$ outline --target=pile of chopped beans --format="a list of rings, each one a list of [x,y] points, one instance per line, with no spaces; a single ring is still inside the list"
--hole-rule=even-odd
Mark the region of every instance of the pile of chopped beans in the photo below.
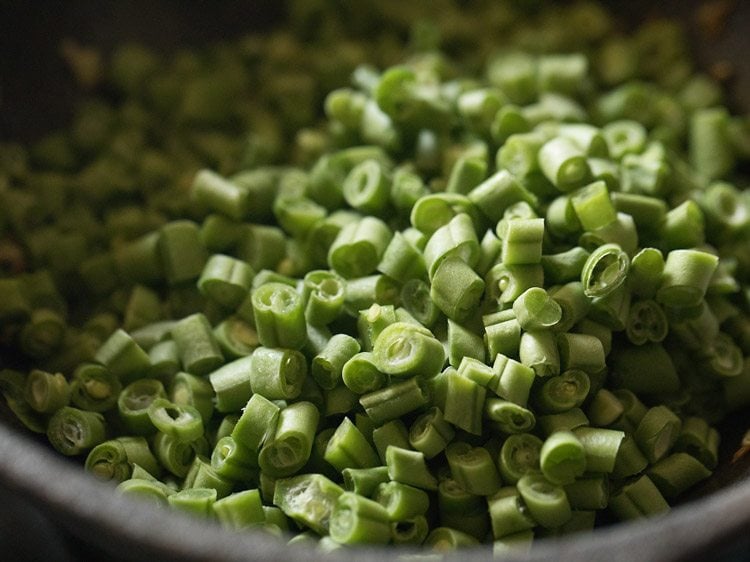
[[[10,410],[29,431],[44,434],[57,452],[79,459],[93,478],[113,483],[115,491],[236,529],[262,529],[289,541],[327,550],[365,543],[413,545],[441,551],[488,542],[496,553],[531,546],[532,540],[593,529],[596,524],[662,514],[685,491],[710,476],[718,461],[718,421],[750,402],[750,198],[736,172],[750,159],[750,120],[727,111],[720,82],[694,68],[680,26],[656,19],[625,35],[598,3],[584,2],[541,9],[541,3],[479,1],[471,11],[445,0],[429,4],[384,1],[327,13],[326,2],[291,2],[287,25],[269,33],[166,56],[131,43],[105,55],[82,45],[65,51],[89,95],[68,129],[51,133],[29,146],[8,142],[0,148],[0,335],[6,367],[0,371],[0,388]]]

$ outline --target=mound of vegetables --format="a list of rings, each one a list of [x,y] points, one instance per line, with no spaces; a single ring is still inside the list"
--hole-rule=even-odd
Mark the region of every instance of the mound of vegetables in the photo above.
[[[288,26],[271,33],[166,56],[128,44],[107,56],[77,44],[64,50],[73,70],[91,94],[68,128],[27,146],[7,142],[0,150],[0,320],[4,365],[0,385],[8,407],[30,431],[45,434],[58,452],[78,458],[94,478],[112,482],[118,491],[235,528],[259,528],[327,549],[363,543],[418,545],[440,550],[491,542],[495,551],[527,547],[537,538],[592,529],[598,523],[657,515],[716,468],[720,435],[714,427],[726,414],[750,404],[750,242],[750,199],[737,173],[750,155],[750,122],[727,111],[718,79],[695,71],[678,25],[654,19],[626,36],[597,3],[579,3],[543,10],[535,3],[476,2],[470,11],[446,0],[423,12],[421,3],[378,2],[328,13],[325,2],[291,2]]]

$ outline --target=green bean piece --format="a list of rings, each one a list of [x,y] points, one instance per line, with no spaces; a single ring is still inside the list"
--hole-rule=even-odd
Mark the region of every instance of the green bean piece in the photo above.
[[[118,484],[114,491],[119,494],[153,502],[157,506],[166,505],[168,495],[173,491],[160,482],[139,478],[131,478]]]
[[[536,264],[541,262],[542,248],[542,240],[544,232],[544,220],[535,218],[513,220],[507,223],[507,230],[499,237],[504,241],[501,254],[503,263],[509,265]]]
[[[681,428],[681,420],[665,406],[655,406],[648,410],[639,423],[634,434],[635,441],[650,463],[654,463],[660,460],[669,452],[679,436]]]
[[[435,271],[430,288],[430,296],[439,309],[449,318],[459,323],[466,321],[478,307],[485,287],[484,282],[465,261],[456,257],[447,257],[440,262]]]
[[[529,512],[517,492],[512,495],[502,495],[498,497],[491,497],[488,499],[489,511],[492,523],[492,532],[495,540],[529,530],[536,526],[537,522],[530,516]]]
[[[45,308],[38,308],[31,311],[30,318],[19,333],[19,343],[22,351],[27,355],[36,359],[41,359],[49,356],[57,350],[64,340],[65,334],[67,328],[64,317],[56,311]]]
[[[541,413],[550,414],[561,413],[574,408],[580,407],[588,395],[590,388],[590,379],[586,373],[578,369],[566,370],[560,375],[547,378],[539,388],[534,397],[536,405]]]
[[[603,297],[610,294],[623,284],[629,271],[630,261],[626,253],[616,244],[606,244],[593,251],[585,263],[581,273],[581,281],[583,285],[585,294],[590,297]]]
[[[252,301],[255,325],[261,345],[268,347],[282,347],[299,350],[303,347],[307,339],[307,333],[304,312],[304,302],[301,296],[293,287],[277,282],[268,282],[255,289],[252,294]]]
[[[259,457],[259,464],[262,471],[273,477],[285,477],[294,474],[306,463],[310,455],[317,426],[320,415],[314,405],[308,402],[302,401],[288,406],[279,412],[277,424],[273,434],[261,447]]]
[[[689,134],[689,154],[691,163],[698,173],[708,180],[720,179],[727,175],[733,168],[735,163],[734,153],[730,146],[728,135],[729,116],[726,108],[702,108],[691,114]]]
[[[258,451],[267,439],[271,437],[277,426],[280,408],[260,394],[252,394],[231,434],[235,441],[253,451]]]
[[[590,170],[585,156],[571,139],[564,136],[560,136],[546,142],[539,150],[539,162],[541,170],[549,180],[561,191],[569,191],[584,184],[590,176]]]
[[[376,365],[380,371],[392,377],[406,377],[417,376],[429,378],[440,371],[445,361],[445,352],[441,343],[432,334],[427,328],[401,322],[397,322],[385,327],[375,341],[373,348],[373,357]]]
[[[571,194],[571,203],[575,211],[582,228],[586,231],[595,231],[610,224],[615,221],[617,217],[615,208],[610,198],[605,182],[600,180],[583,187]]]
[[[261,395],[270,400],[291,400],[299,397],[302,391],[303,382],[307,374],[307,362],[301,352],[291,349],[259,347],[253,352],[251,359],[243,360],[242,370],[249,375],[249,382],[253,392]],[[237,400],[244,403],[250,396],[246,392]],[[225,370],[229,366],[224,366],[220,371]],[[247,374],[242,379],[248,380]],[[247,370],[249,364],[249,374]]]
[[[619,429],[629,433],[633,433],[647,411],[647,407],[641,401],[633,392],[627,389],[618,389],[613,391],[613,395],[618,399],[623,408],[623,414],[617,419],[613,425],[613,429]]]
[[[446,421],[442,412],[439,408],[433,406],[414,421],[409,430],[409,444],[416,450],[422,452],[427,459],[433,458],[446,448],[446,447],[453,439],[455,432],[451,424]]]
[[[148,373],[148,378],[156,378],[160,380],[171,380],[177,372],[180,371],[181,365],[177,344],[172,339],[156,343],[148,352],[149,360],[151,364]]]
[[[485,536],[489,529],[489,515],[487,511],[487,502],[485,497],[469,493],[452,478],[446,476],[439,481],[437,493],[439,518],[441,525],[447,526],[471,535],[480,540]]]
[[[516,320],[514,312],[510,311],[503,311],[503,318],[485,325],[485,338],[489,359],[493,361],[500,355],[518,357],[522,338],[520,323]]]
[[[218,442],[221,438],[231,435],[239,420],[240,416],[239,414],[227,414],[222,417],[217,428],[215,430],[211,436],[214,443]]]
[[[493,388],[496,382],[496,374],[493,368],[478,360],[470,357],[463,357],[456,370],[458,374],[469,379],[478,384],[486,388]]]
[[[331,437],[326,447],[324,455],[325,460],[340,472],[347,468],[372,468],[379,464],[378,456],[364,436],[348,417],[345,417]]]
[[[236,309],[248,294],[255,273],[248,264],[232,257],[220,254],[214,254],[208,260],[197,282],[198,289],[208,298],[227,309],[232,310]]]
[[[226,359],[231,360],[237,359],[251,354],[260,344],[257,332],[253,326],[238,314],[226,318],[217,324],[214,328],[213,333],[216,341],[222,354]],[[250,299],[246,299],[242,302],[246,302]]]
[[[391,531],[386,509],[377,502],[350,492],[344,492],[338,496],[333,508],[330,519],[330,535],[337,543],[344,544],[385,544],[390,541]]]
[[[425,490],[436,490],[438,482],[427,466],[423,453],[406,449],[393,445],[389,445],[386,449],[386,464],[388,468],[388,473],[390,478],[395,481]]]
[[[537,422],[542,434],[548,437],[557,431],[571,431],[578,427],[589,425],[589,421],[585,413],[579,408],[573,408],[565,412],[557,414],[551,414],[537,417]]]
[[[540,453],[540,466],[542,473],[546,479],[555,484],[564,485],[570,484],[584,473],[586,469],[586,457],[583,445],[571,431],[558,431],[553,433],[545,440]]]
[[[594,394],[589,403],[587,410],[587,415],[593,425],[601,427],[604,426],[610,426],[619,420],[624,413],[625,408],[617,396],[605,388],[601,388]]]
[[[547,282],[553,284],[566,283],[580,279],[582,269],[590,254],[589,252],[579,246],[575,246],[569,250],[555,254],[546,254],[541,257],[541,263],[543,270],[544,278]]]
[[[569,195],[561,195],[551,201],[546,211],[545,226],[549,232],[560,238],[565,239],[572,238],[577,235],[580,235],[583,229],[573,206]]]
[[[201,313],[196,313],[179,321],[172,327],[171,334],[177,346],[183,369],[189,373],[197,375],[205,375],[216,369],[223,364],[224,359],[214,337],[209,320]]]
[[[306,242],[306,246],[310,254],[311,262],[317,267],[323,267],[327,266],[327,257],[331,246],[344,226],[351,223],[355,222],[359,219],[359,215],[352,211],[344,210],[340,210],[332,213],[326,217],[314,223],[307,233]]]
[[[154,427],[160,432],[171,436],[178,440],[189,442],[194,441],[203,435],[203,423],[199,410],[188,405],[176,405],[165,398],[155,398],[148,406],[147,415]]]
[[[424,258],[430,278],[434,278],[436,272],[442,261],[448,258],[458,258],[473,268],[479,259],[479,243],[471,217],[465,213],[459,213],[446,224],[437,229],[431,236],[427,242],[423,252]]]
[[[395,419],[387,422],[373,430],[372,439],[382,463],[386,463],[386,452],[389,445],[393,445],[405,449],[410,449],[409,437],[409,433],[403,421],[399,419]]]
[[[239,238],[236,244],[234,252],[239,259],[245,262],[255,271],[266,269],[275,270],[280,265],[287,248],[287,240],[282,230],[274,226],[269,226],[258,224],[241,224]]]
[[[218,497],[215,489],[203,488],[188,488],[190,489],[181,490],[172,494],[167,497],[167,501],[170,507],[195,516],[206,518],[210,517],[213,513],[213,505]]]
[[[33,432],[42,434],[46,432],[47,428],[47,416],[39,413],[32,409],[24,397],[26,383],[24,375],[21,372],[10,369],[2,369],[0,372],[0,389],[5,399],[7,406],[24,426]]]
[[[256,489],[250,489],[231,494],[214,502],[212,508],[219,522],[224,526],[235,529],[240,529],[249,527],[263,523],[265,520],[265,514],[263,510],[259,491]]]
[[[710,469],[714,469],[718,463],[718,450],[720,438],[718,431],[712,427],[702,418],[695,416],[690,416],[683,419],[681,432],[674,446],[673,450],[677,452],[684,452],[689,454],[703,463],[703,465]]]
[[[351,357],[342,367],[342,378],[344,385],[356,394],[365,394],[376,391],[384,387],[388,381],[388,376],[380,371],[375,364],[373,355],[369,352],[360,352]]]
[[[617,212],[626,213],[632,217],[638,229],[639,233],[649,236],[655,236],[658,232],[666,218],[668,209],[666,202],[659,198],[647,195],[633,193],[613,192],[610,196]]]
[[[518,355],[522,364],[533,369],[537,377],[541,377],[554,376],[560,374],[560,357],[555,335],[551,330],[536,330],[524,332],[521,337]]]
[[[334,321],[340,314],[343,309],[345,297],[345,285],[343,280],[333,272],[321,270],[314,270],[307,273],[304,278],[303,298],[306,302],[305,309],[305,317],[308,322],[316,326],[327,325]]]
[[[198,224],[188,220],[177,220],[166,224],[159,229],[158,250],[166,280],[171,285],[176,285],[182,282],[194,280],[199,277],[208,258],[207,253],[200,240]]]
[[[328,263],[330,267],[343,277],[348,279],[366,276],[375,271],[392,237],[392,232],[384,222],[374,217],[367,216],[356,222],[349,223],[343,227],[331,245],[328,254]]]
[[[360,397],[343,385],[340,385],[325,393],[323,397],[324,404],[322,411],[324,417],[328,417],[347,413],[354,409]]]
[[[658,489],[647,475],[643,475],[634,481],[627,484],[610,496],[609,509],[621,520],[630,520],[645,517],[649,517],[668,512],[671,508]]]
[[[493,389],[496,394],[502,398],[509,401],[525,407],[533,384],[536,376],[533,369],[499,353],[496,357],[492,368],[497,378]]]
[[[73,404],[83,410],[95,412],[104,412],[114,407],[117,403],[118,396],[122,389],[119,379],[104,366],[92,363],[83,363],[73,372],[73,379],[70,384],[70,399]]]
[[[339,486],[320,474],[306,474],[277,480],[272,502],[283,510],[285,514],[292,519],[309,527],[314,531],[322,535],[328,534],[330,518],[338,497],[344,492]]]
[[[556,528],[567,522],[571,516],[571,510],[569,502],[563,488],[546,480],[544,476],[536,474],[526,474],[518,481],[517,486],[520,495],[532,518],[542,526],[548,528]]]
[[[149,350],[157,343],[170,339],[171,330],[175,323],[173,320],[165,320],[153,323],[134,330],[130,334],[133,341],[145,350]],[[108,337],[114,333],[116,326],[116,319],[111,330],[107,329],[106,334],[102,337]]]
[[[532,330],[538,330],[553,327],[559,323],[562,317],[562,310],[559,304],[542,288],[538,287],[534,287],[527,290],[516,298],[513,304],[513,310],[522,329],[527,331]]]
[[[328,342],[323,350],[312,359],[311,374],[320,387],[325,390],[331,390],[341,382],[343,368],[347,361],[360,352],[360,346],[357,340],[345,334],[335,334]],[[304,361],[299,364],[304,366]],[[257,361],[257,349],[255,355]],[[294,397],[288,396],[284,398],[292,398]]]
[[[543,443],[540,439],[533,435],[528,433],[517,434],[509,435],[503,443],[498,460],[498,467],[503,481],[514,485],[525,474],[530,471],[539,470],[539,466],[541,450]]]
[[[694,306],[700,304],[701,300],[705,295],[710,279],[718,265],[718,258],[711,254],[696,250],[672,250],[667,256],[661,283],[656,296],[657,301],[665,306],[682,307]]]
[[[447,397],[443,410],[445,420],[463,430],[476,435],[480,435],[482,431],[482,417],[487,389],[475,382],[455,372],[449,372],[447,379]]]
[[[25,399],[32,409],[39,413],[50,414],[69,404],[71,395],[71,390],[67,380],[61,373],[50,373],[37,369],[33,369],[28,375],[26,379],[25,390]]]
[[[97,480],[122,482],[130,478],[134,465],[139,465],[152,474],[158,474],[159,470],[157,461],[151,452],[145,439],[141,437],[120,437],[113,440],[105,441],[94,447],[89,453],[86,459],[85,466],[86,470],[92,473]]]
[[[117,403],[120,418],[124,426],[132,433],[138,435],[147,435],[155,432],[156,428],[149,415],[149,409],[153,401],[162,398],[166,398],[166,392],[162,383],[155,379],[139,379],[124,388],[118,397]]]
[[[391,202],[398,212],[407,218],[417,202],[429,193],[423,182],[421,177],[417,174],[402,168],[396,170],[393,175],[393,181],[391,187]]]
[[[178,372],[172,379],[169,390],[169,398],[176,406],[190,406],[196,409],[200,414],[203,421],[204,425],[210,420],[214,410],[214,390],[212,385],[208,380],[183,372]]]
[[[712,473],[706,466],[693,456],[683,452],[676,452],[663,458],[651,466],[646,473],[662,494],[666,500],[673,500],[681,494],[699,482],[709,477]]]
[[[602,134],[607,142],[609,148],[610,156],[618,161],[626,154],[632,153],[636,154],[641,152],[645,146],[647,138],[647,132],[644,126],[640,123],[636,121],[623,119],[609,123],[602,128]]]
[[[491,222],[496,223],[503,218],[503,214],[511,205],[523,201],[535,207],[538,203],[537,198],[531,193],[507,170],[501,169],[481,183],[475,184],[476,186],[467,193],[468,198],[484,213]]]
[[[106,429],[105,420],[101,414],[64,406],[57,410],[50,418],[47,429],[47,436],[54,449],[65,455],[77,455],[89,450],[106,440]]]
[[[606,508],[609,502],[610,488],[609,481],[606,475],[596,475],[587,477],[579,478],[563,487],[573,510],[600,510]]]
[[[427,328],[431,328],[441,316],[441,310],[431,298],[430,285],[421,279],[410,279],[403,284],[400,296],[403,307],[417,320]]]
[[[668,321],[662,309],[655,301],[649,300],[635,302],[630,308],[626,332],[629,340],[636,345],[641,345],[647,342],[662,342],[668,333]]]
[[[428,494],[423,490],[399,482],[392,481],[382,483],[378,486],[373,498],[377,502],[385,508],[389,519],[392,521],[401,521],[424,515],[427,511],[430,503]]]
[[[419,377],[413,377],[409,379],[363,395],[359,400],[366,413],[377,425],[381,425],[385,422],[399,418],[403,415],[419,408],[429,402],[429,391],[424,381]]]
[[[575,436],[583,445],[586,457],[586,470],[590,472],[600,472],[611,473],[614,468],[618,452],[625,435],[622,431],[598,428],[594,428],[582,426],[574,429],[573,432]]]
[[[155,435],[153,444],[154,454],[163,467],[172,474],[180,478],[184,478],[188,473],[197,455],[206,455],[209,453],[208,448],[208,444],[202,436],[197,440],[190,442],[182,441],[172,436],[160,432]]]
[[[395,309],[393,305],[381,305],[373,302],[369,307],[358,312],[357,321],[357,331],[362,343],[362,347],[366,352],[371,352],[375,341],[383,330],[390,325],[399,321]]]
[[[144,377],[151,364],[148,355],[124,330],[118,329],[106,340],[96,352],[94,359],[104,365],[125,384],[139,378]]]
[[[527,290],[534,287],[542,287],[544,278],[544,270],[539,264],[525,265],[507,265],[503,263],[498,263],[491,267],[485,276],[486,300],[495,299],[501,305],[511,304],[523,293]]]
[[[455,441],[446,448],[446,455],[453,480],[470,494],[485,496],[493,495],[501,486],[500,476],[489,452],[485,448],[472,446],[465,442]]]
[[[163,261],[161,254],[161,237],[159,231],[146,234],[134,240],[115,248],[113,252],[114,263],[117,274],[122,281],[132,283],[150,283],[163,280],[165,275]],[[201,272],[197,271],[196,276]]]
[[[468,534],[458,530],[446,527],[436,527],[431,531],[423,542],[423,546],[429,547],[433,551],[443,553],[455,550],[464,547],[469,547],[478,544],[477,539]]]
[[[536,418],[532,411],[513,402],[495,398],[487,398],[484,405],[484,413],[485,417],[492,421],[495,428],[505,434],[517,434],[527,432],[533,429],[536,423]]]
[[[405,236],[400,232],[395,232],[384,252],[380,262],[377,267],[377,270],[401,283],[405,283],[410,280],[415,279],[423,279],[427,277],[427,272],[424,254]]]
[[[400,289],[399,285],[393,280],[384,275],[377,274],[356,279],[346,280],[344,309],[350,316],[355,316],[361,311],[369,308],[374,304],[385,306],[389,306],[398,304]]]
[[[396,545],[421,545],[429,534],[429,525],[425,516],[421,515],[401,521],[395,521],[391,522],[391,542]]]
[[[235,441],[231,435],[227,435],[218,440],[211,454],[211,466],[215,473],[220,477],[233,482],[239,482],[248,483],[256,480],[258,471],[258,461],[256,452],[248,449]]]
[[[239,411],[250,397],[253,391],[252,387],[254,378],[253,369],[254,360],[253,356],[246,356],[224,365],[209,373],[208,379],[215,395],[215,404],[218,411],[225,413]],[[274,359],[278,359],[275,353],[269,361],[264,357],[258,361],[260,366],[258,370],[261,374],[254,377],[263,380],[264,369],[268,363],[272,364],[268,368],[273,374]],[[277,378],[273,381],[278,385],[274,390],[280,393],[279,386],[286,389],[291,387],[299,389],[297,384],[289,385],[287,379]],[[288,376],[291,380],[297,375],[293,370]],[[273,350],[283,357],[284,351],[280,350]],[[260,382],[259,389],[266,390]],[[266,377],[271,377],[275,375],[266,373]]]
[[[479,362],[483,362],[486,356],[484,341],[481,335],[476,333],[469,328],[461,325],[448,318],[447,325],[447,336],[448,358],[449,364],[455,367],[459,366],[463,359],[473,359]]]
[[[344,483],[344,487],[347,491],[351,491],[359,495],[370,498],[375,496],[380,485],[389,481],[388,471],[386,466],[375,466],[377,467],[359,468],[346,468],[341,471]]]
[[[589,374],[594,374],[602,371],[606,367],[604,350],[600,340],[594,336],[583,334],[567,333],[563,333],[558,335],[557,339],[562,370],[582,370]]]

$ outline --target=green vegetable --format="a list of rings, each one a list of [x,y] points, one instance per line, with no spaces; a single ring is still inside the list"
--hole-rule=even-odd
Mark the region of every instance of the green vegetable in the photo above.
[[[82,455],[94,477],[119,483],[118,490],[239,528],[262,527],[277,533],[293,529],[326,551],[360,543],[423,545],[439,552],[491,540],[496,553],[526,547],[537,537],[589,529],[605,507],[619,520],[654,515],[711,473],[718,461],[719,435],[714,427],[727,412],[750,405],[748,286],[750,203],[735,172],[749,158],[743,120],[722,107],[717,85],[691,75],[687,44],[663,21],[631,34],[606,35],[615,21],[596,5],[571,3],[545,13],[543,1],[463,10],[449,2],[428,14],[387,0],[325,11],[318,3],[291,1],[288,28],[169,58],[135,45],[117,48],[107,63],[105,91],[117,94],[82,106],[68,131],[54,132],[28,147],[6,142],[0,148],[0,225],[11,256],[0,280],[0,343],[21,358],[0,373],[0,393],[20,422],[65,455]]]

